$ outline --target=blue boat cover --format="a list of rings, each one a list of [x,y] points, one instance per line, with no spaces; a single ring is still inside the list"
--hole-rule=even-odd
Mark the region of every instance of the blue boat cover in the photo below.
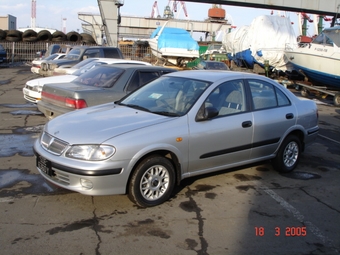
[[[199,46],[197,42],[192,38],[189,32],[183,29],[170,27],[164,27],[164,28],[158,38],[158,49],[167,48],[180,48],[190,50],[199,50]],[[159,27],[151,34],[150,39],[155,38],[162,27]]]

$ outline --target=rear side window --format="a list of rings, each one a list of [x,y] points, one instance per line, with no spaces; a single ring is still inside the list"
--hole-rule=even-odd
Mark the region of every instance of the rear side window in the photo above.
[[[291,103],[284,93],[278,89],[273,85],[264,81],[258,80],[249,80],[249,85],[251,90],[253,102],[253,106],[255,110],[257,110],[276,107],[281,106],[288,105]]]
[[[128,93],[129,92],[134,90],[141,86],[145,85],[146,83],[150,82],[155,79],[159,77],[159,73],[157,71],[153,72],[152,71],[148,72],[140,71],[139,72],[135,72],[127,88]]]
[[[107,68],[102,65],[102,66],[95,67],[95,68],[81,75],[77,78],[74,81],[74,82],[82,85],[98,87],[104,88],[108,88],[112,87],[122,74],[124,71],[123,69],[113,68]]]
[[[117,48],[105,48],[103,49],[104,53],[104,56],[107,58],[123,58],[120,52]]]

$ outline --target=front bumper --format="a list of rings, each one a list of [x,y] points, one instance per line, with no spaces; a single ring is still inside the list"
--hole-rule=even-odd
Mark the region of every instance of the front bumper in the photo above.
[[[41,93],[39,92],[33,91],[26,88],[23,88],[23,93],[25,100],[26,100],[33,103],[38,103],[36,102],[40,101],[41,97]]]
[[[48,181],[60,187],[87,195],[95,196],[102,195],[108,195],[125,194],[129,173],[125,170],[127,167],[128,161],[123,161],[117,162],[112,160],[92,162],[71,159],[60,156],[54,155],[48,152],[41,147],[39,139],[37,139],[33,148],[36,159],[37,168],[40,174]],[[45,163],[47,161],[50,166],[51,172],[42,169],[41,164],[38,165],[38,158],[42,158]]]

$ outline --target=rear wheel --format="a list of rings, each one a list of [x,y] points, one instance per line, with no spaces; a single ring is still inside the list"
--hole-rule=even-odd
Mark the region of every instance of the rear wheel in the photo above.
[[[334,105],[338,107],[340,107],[340,92],[339,92],[335,94],[334,97]]]
[[[149,207],[158,205],[168,200],[173,190],[175,181],[175,171],[174,167],[170,161],[166,158],[158,155],[153,155],[143,160],[136,168],[131,178],[129,185],[129,191],[128,195],[131,201],[142,207]]]
[[[293,171],[297,165],[299,161],[301,152],[301,143],[298,137],[294,135],[289,135],[282,143],[280,148],[276,157],[273,161],[273,166],[277,171],[286,173],[289,172]]]

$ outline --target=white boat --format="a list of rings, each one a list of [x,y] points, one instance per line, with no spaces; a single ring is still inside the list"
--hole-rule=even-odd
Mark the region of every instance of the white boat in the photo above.
[[[340,26],[336,26],[332,27],[326,28],[310,43],[303,44],[298,47],[294,47],[290,46],[286,48],[285,53],[287,60],[292,66],[292,70],[300,71],[307,77],[309,81],[316,85],[322,85],[336,88],[340,88]]]
[[[165,61],[165,65],[170,64],[177,66],[185,66],[189,62],[194,60],[199,57],[199,46],[197,42],[192,38],[189,32],[183,29],[171,27],[166,27],[166,22],[162,27],[158,27],[152,34],[148,41],[153,55],[162,60]]]

